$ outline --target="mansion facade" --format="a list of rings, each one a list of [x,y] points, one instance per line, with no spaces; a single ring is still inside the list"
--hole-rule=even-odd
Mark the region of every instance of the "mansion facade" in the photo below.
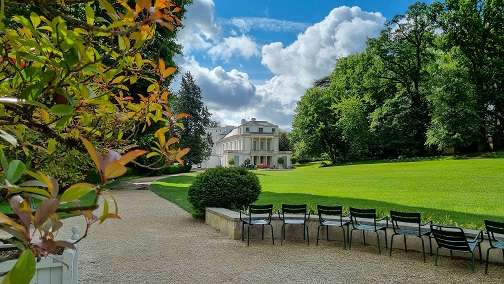
[[[248,159],[252,165],[259,167],[270,168],[289,168],[292,166],[291,161],[292,151],[279,151],[279,126],[265,121],[260,121],[253,118],[249,121],[243,119],[238,127],[230,126],[208,128],[207,133],[211,138],[213,143],[212,152],[208,160],[203,162],[201,166],[205,168],[210,168],[220,166],[241,166]]]

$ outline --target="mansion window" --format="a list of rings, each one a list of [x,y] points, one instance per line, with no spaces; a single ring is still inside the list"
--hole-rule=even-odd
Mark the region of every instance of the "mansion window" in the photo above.
[[[263,133],[263,128],[259,128],[259,133]]]

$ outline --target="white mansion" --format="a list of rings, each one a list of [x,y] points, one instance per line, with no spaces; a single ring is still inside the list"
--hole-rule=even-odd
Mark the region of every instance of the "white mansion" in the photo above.
[[[279,130],[278,126],[266,121],[260,121],[253,118],[249,121],[243,119],[238,127],[233,126],[229,126],[209,128],[207,132],[211,137],[213,144],[211,155],[208,160],[203,162],[201,166],[205,168],[234,165],[239,166],[243,164],[246,159],[249,159],[251,164],[258,166],[273,168],[291,168],[291,151],[279,151]]]

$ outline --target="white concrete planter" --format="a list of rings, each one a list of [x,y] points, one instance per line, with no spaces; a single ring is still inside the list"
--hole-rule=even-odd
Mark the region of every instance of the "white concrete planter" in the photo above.
[[[33,284],[77,284],[79,279],[78,268],[78,248],[75,250],[69,249],[65,249],[62,255],[57,255],[43,258],[36,264],[36,272],[31,282]],[[0,272],[2,273],[10,271],[12,267],[16,263],[17,259],[5,261],[0,263]],[[73,229],[74,235],[71,239],[79,238],[74,227]],[[4,277],[0,277],[0,281],[2,281]],[[6,247],[10,245],[2,245]]]

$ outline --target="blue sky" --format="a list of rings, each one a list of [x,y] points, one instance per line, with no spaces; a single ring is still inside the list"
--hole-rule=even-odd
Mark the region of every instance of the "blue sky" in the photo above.
[[[184,47],[184,54],[176,59],[183,72],[190,71],[201,87],[204,99],[213,115],[214,119],[223,124],[237,124],[241,118],[255,117],[273,122],[289,129],[296,103],[313,81],[328,75],[334,67],[338,58],[361,51],[365,46],[366,40],[377,35],[386,21],[395,15],[404,13],[414,1],[402,0],[381,1],[377,0],[358,1],[316,0],[305,1],[291,0],[194,0],[183,21],[184,27],[177,38]]]

